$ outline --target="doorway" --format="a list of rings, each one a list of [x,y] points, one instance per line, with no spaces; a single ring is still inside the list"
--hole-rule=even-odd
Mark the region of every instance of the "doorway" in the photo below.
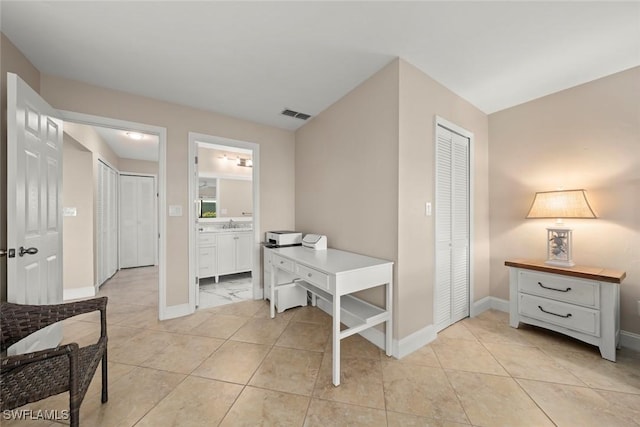
[[[189,193],[191,202],[189,206],[190,232],[190,305],[192,312],[199,308],[205,308],[237,302],[244,300],[261,298],[259,259],[259,144],[200,134],[189,133]]]
[[[472,194],[471,187],[473,134],[460,127],[436,116],[435,127],[435,272],[434,289],[434,323],[437,332],[469,316],[473,290],[471,278],[472,230],[471,218]]]
[[[100,204],[96,204],[95,220],[96,237],[100,236],[105,224],[115,224],[115,238],[96,241],[94,247],[97,255],[99,245],[105,244],[109,254],[105,259],[116,260],[116,271],[122,268],[120,257],[122,250],[118,231],[120,226],[120,175],[140,175],[153,178],[155,187],[153,204],[146,212],[152,216],[157,228],[155,232],[154,256],[157,267],[152,267],[153,275],[157,277],[155,289],[157,290],[157,316],[160,320],[168,318],[166,303],[166,227],[163,213],[166,205],[166,129],[150,125],[66,111],[61,111],[62,117],[67,125],[90,129],[100,137],[95,140],[105,143],[115,135],[122,137],[120,143],[135,143],[139,147],[154,138],[155,142],[155,159],[144,159],[135,154],[118,155],[113,149],[111,155],[95,154],[96,152],[105,153],[98,147],[92,145],[89,155],[98,168],[107,166],[115,172],[116,180],[102,180],[107,185],[105,194],[96,201],[109,200],[109,209],[104,209]],[[94,283],[96,294],[103,281],[100,277],[96,277]],[[95,179],[94,190],[98,195],[100,179]],[[70,295],[68,297],[82,297],[82,295]],[[141,138],[134,141],[127,141],[127,139]],[[98,271],[102,271],[97,262],[96,264]],[[112,158],[116,154],[116,161]],[[99,175],[91,178],[99,178]],[[111,219],[106,218],[110,215]]]

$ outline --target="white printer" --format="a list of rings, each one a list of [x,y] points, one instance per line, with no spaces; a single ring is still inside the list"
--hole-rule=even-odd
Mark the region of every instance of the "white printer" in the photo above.
[[[302,246],[308,248],[316,250],[327,250],[327,239],[325,235],[310,234],[306,234],[302,240]]]
[[[279,231],[269,231],[265,233],[265,244],[270,247],[280,247],[300,245],[302,241],[302,233],[298,232],[285,230]]]

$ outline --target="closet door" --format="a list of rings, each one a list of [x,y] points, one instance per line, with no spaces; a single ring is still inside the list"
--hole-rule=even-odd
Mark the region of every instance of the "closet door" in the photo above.
[[[469,164],[469,139],[438,124],[436,135],[436,195],[435,218],[436,247],[434,301],[434,323],[438,331],[468,316],[469,312],[469,240],[470,230],[469,205],[470,201]]]
[[[98,166],[98,181],[96,201],[96,245],[97,275],[99,286],[112,276],[117,270],[117,173],[105,164],[99,161]]]
[[[122,268],[154,265],[156,258],[156,230],[155,185],[155,178],[146,176],[120,175],[120,264]]]

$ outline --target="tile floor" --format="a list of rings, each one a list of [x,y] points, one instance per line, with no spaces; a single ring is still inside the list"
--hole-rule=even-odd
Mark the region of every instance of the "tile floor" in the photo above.
[[[188,317],[159,322],[157,318],[157,273],[153,267],[122,271],[102,287],[101,294],[108,295],[109,371],[109,401],[101,406],[99,397],[100,375],[99,370],[81,408],[81,426],[464,426],[640,426],[640,354],[626,349],[619,350],[617,364],[601,359],[596,348],[535,327],[509,328],[506,313],[491,311],[460,322],[441,332],[436,341],[400,360],[386,357],[383,352],[357,335],[342,341],[342,386],[335,388],[331,383],[330,317],[314,307],[289,309],[272,320],[268,318],[268,305],[262,301],[247,301],[200,311]],[[91,342],[98,334],[97,316],[86,316],[65,324],[65,341]],[[28,406],[32,409],[67,409],[68,397],[65,393]],[[19,422],[3,420],[2,426],[25,425],[61,426],[47,421]]]
[[[253,289],[251,273],[242,273],[220,276],[218,284],[213,277],[200,280],[199,293],[199,308],[201,309],[214,307],[253,299]]]

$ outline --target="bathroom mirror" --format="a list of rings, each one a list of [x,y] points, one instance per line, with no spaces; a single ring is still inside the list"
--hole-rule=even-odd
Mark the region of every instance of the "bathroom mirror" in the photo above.
[[[198,217],[201,222],[216,222],[216,220],[241,219],[252,220],[252,183],[251,179],[230,177],[199,177],[198,200]]]

